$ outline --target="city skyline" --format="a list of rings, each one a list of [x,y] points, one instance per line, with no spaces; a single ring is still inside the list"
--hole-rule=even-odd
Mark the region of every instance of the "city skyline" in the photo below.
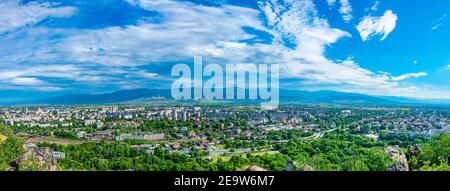
[[[174,79],[170,77],[170,68],[177,63],[192,64],[194,56],[203,56],[205,63],[232,64],[280,64],[280,89],[329,90],[367,94],[432,99],[450,99],[450,90],[446,78],[450,73],[449,27],[448,22],[449,2],[439,1],[358,1],[354,0],[276,1],[272,0],[258,1],[237,1],[233,0],[211,1],[198,0],[190,1],[152,0],[76,1],[53,0],[43,1],[27,1],[9,0],[0,2],[0,40],[1,44],[0,90],[2,102],[38,97],[44,98],[71,93],[102,93],[120,90],[155,87],[168,89]]]

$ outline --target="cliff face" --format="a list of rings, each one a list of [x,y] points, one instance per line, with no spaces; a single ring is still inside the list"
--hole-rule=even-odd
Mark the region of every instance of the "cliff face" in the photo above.
[[[35,147],[29,149],[23,154],[13,161],[11,165],[17,169],[17,170],[26,171],[56,171],[57,169],[56,165],[53,159],[52,150],[49,148],[39,148]]]
[[[302,164],[302,165],[299,164],[295,161],[289,160],[287,163],[286,167],[286,171],[314,171],[314,168],[313,167],[306,164]]]
[[[267,170],[261,167],[254,165],[252,165],[248,167],[243,171],[267,171]]]
[[[396,146],[392,147],[387,147],[385,150],[385,152],[389,155],[391,159],[397,162],[397,164],[386,169],[388,171],[409,171],[409,166],[408,161],[406,156],[400,148]]]

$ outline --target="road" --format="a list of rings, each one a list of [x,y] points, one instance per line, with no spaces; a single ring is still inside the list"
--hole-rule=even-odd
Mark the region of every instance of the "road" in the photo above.
[[[304,137],[304,139],[317,138],[315,139],[320,138],[318,139],[322,138],[325,133],[331,132],[336,130],[338,128],[336,128],[328,130],[315,133],[313,135],[306,137]]]

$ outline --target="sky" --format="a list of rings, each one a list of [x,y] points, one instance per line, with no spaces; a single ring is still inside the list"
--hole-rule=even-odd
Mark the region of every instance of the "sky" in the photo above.
[[[315,90],[330,90],[374,95],[397,96],[427,99],[450,99],[450,1],[446,0],[193,0],[43,0],[36,1],[21,0],[0,0],[0,103],[47,97],[72,93],[103,93],[126,89],[147,88],[169,88],[174,79],[170,74],[172,66],[179,63],[192,63],[194,56],[203,56],[204,63],[227,64],[280,64],[280,87],[286,89]]]

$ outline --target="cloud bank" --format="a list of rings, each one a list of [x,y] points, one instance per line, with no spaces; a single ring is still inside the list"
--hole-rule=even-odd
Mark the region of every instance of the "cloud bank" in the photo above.
[[[360,66],[350,54],[345,60],[335,60],[327,57],[327,49],[337,43],[354,37],[350,32],[331,26],[328,20],[319,14],[315,2],[308,0],[267,0],[258,2],[257,7],[253,8],[230,5],[209,6],[185,1],[157,0],[128,0],[129,5],[154,13],[154,17],[143,16],[136,23],[122,26],[109,26],[97,29],[53,27],[37,24],[41,21],[50,18],[66,18],[79,13],[75,7],[46,3],[35,3],[19,4],[15,1],[0,4],[0,12],[15,6],[17,10],[29,10],[27,14],[12,13],[19,22],[10,23],[0,27],[0,31],[9,31],[0,40],[7,48],[0,48],[0,81],[3,89],[33,89],[41,91],[61,91],[94,88],[98,89],[105,88],[126,89],[144,87],[170,87],[172,80],[169,76],[171,65],[182,62],[191,62],[195,55],[204,56],[206,62],[221,64],[235,63],[280,64],[283,88],[324,89],[382,95],[386,94],[400,96],[431,96],[421,93],[423,89],[401,81],[408,78],[425,76],[426,72],[393,76],[386,72],[375,72]],[[381,34],[383,41],[396,28],[397,15],[389,9],[382,17],[365,16],[357,27],[363,42]],[[352,22],[352,6],[348,0],[339,0],[339,12],[343,17],[344,22]],[[5,15],[0,14],[0,20],[7,20],[11,14]],[[338,1],[328,0],[329,6],[336,6]]]

